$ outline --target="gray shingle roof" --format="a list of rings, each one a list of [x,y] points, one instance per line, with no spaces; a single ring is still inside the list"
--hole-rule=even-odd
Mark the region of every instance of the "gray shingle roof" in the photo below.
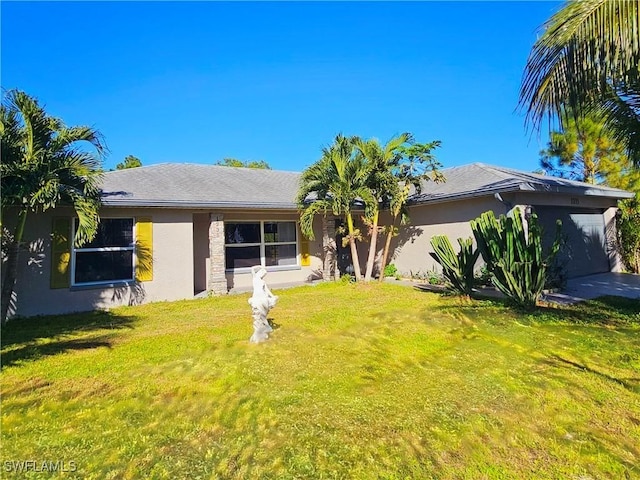
[[[103,203],[108,206],[126,206],[202,208],[247,208],[289,210],[296,209],[295,199],[301,173],[272,170],[241,168],[212,165],[166,163],[105,173],[103,184]],[[618,198],[629,198],[634,195],[622,190],[525,172],[506,168],[476,163],[443,170],[447,182],[439,184],[427,182],[423,185],[422,193],[411,197],[412,203],[430,203],[489,195],[493,193],[523,191],[557,193]]]
[[[166,163],[155,165],[115,171],[105,173],[102,187],[104,204],[110,206],[140,206],[206,208],[245,208],[296,209],[295,199],[300,173],[271,170],[229,167],[213,165]]]
[[[421,195],[411,195],[410,202],[415,203],[430,203],[489,195],[494,193],[524,191],[553,193],[618,198],[630,198],[634,195],[623,190],[564,179],[478,163],[441,170],[446,179],[446,183],[423,182]]]

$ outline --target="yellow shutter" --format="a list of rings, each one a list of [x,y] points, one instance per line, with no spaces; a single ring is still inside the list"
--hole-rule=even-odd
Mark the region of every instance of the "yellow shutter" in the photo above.
[[[153,277],[153,230],[152,219],[149,217],[139,217],[136,222],[136,279],[141,282],[152,281]]]
[[[54,217],[52,224],[51,259],[51,270],[50,285],[52,289],[68,288],[70,285],[70,270],[69,266],[71,254],[71,218]]]
[[[301,266],[310,266],[311,264],[311,258],[309,250],[309,241],[307,240],[302,240],[301,243]]]

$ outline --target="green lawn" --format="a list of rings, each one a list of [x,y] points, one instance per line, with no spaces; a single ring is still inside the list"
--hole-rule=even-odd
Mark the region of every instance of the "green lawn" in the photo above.
[[[390,284],[368,286],[337,283],[281,291],[279,305],[270,313],[277,327],[268,343],[253,346],[247,342],[252,332],[248,295],[121,308],[107,312],[32,319],[11,323],[2,331],[2,478],[52,478],[51,472],[42,472],[42,461],[63,462],[67,473],[54,475],[61,478],[235,478],[310,478],[566,479],[640,478],[640,304],[636,301],[609,298],[574,307],[543,308],[533,314],[519,313],[498,303],[439,296]],[[38,466],[27,474],[15,472],[17,461],[35,460]]]

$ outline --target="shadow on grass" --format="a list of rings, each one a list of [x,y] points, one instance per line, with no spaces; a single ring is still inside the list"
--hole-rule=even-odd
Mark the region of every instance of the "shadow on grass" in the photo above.
[[[104,311],[90,312],[66,315],[48,316],[42,316],[11,320],[2,329],[2,351],[0,357],[2,368],[10,366],[23,361],[31,360],[72,350],[83,350],[111,346],[108,334],[95,335],[97,331],[129,329],[133,328],[136,318],[132,316],[123,316]]]
[[[576,324],[611,327],[640,326],[640,300],[615,296],[605,296],[571,305],[564,305],[546,304],[540,305],[531,310],[527,310],[520,308],[505,297],[490,296],[474,292],[471,303],[467,297],[442,294],[442,298],[448,299],[447,303],[433,308],[449,311],[453,308],[461,309],[466,312],[480,313],[484,309],[497,307],[520,317],[540,322],[551,321],[560,321]],[[415,289],[424,292],[434,293],[432,290],[417,288]]]
[[[617,378],[581,363],[568,359],[554,353],[543,362],[549,365],[555,367],[574,368],[591,373],[599,377],[616,383],[622,386],[626,389],[635,393],[640,393],[640,377],[621,378]]]
[[[41,344],[36,344],[30,343],[21,347],[2,352],[2,369],[25,361],[34,360],[46,356],[53,355],[72,350],[83,350],[94,349],[100,347],[111,347],[111,343],[105,340],[108,338],[104,336],[87,340],[81,339],[61,341],[57,341]]]
[[[640,301],[623,297],[611,296],[605,296],[566,307],[559,307],[547,305],[539,307],[530,313],[537,320],[553,319],[562,320],[570,323],[585,324],[599,326],[618,327],[636,325],[640,326]]]

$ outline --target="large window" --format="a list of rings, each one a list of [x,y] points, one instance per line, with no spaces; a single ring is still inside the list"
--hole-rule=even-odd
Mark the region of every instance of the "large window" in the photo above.
[[[261,222],[225,222],[225,247],[226,269],[230,270],[246,268],[256,265],[262,265],[268,267],[286,267],[297,266],[297,251],[296,222],[279,222],[263,221]]]
[[[110,219],[101,219],[96,236],[93,240],[79,248],[73,247],[72,254],[72,285],[108,283],[115,281],[130,281],[134,279],[134,222],[132,218],[124,218]],[[78,219],[74,220],[74,234],[78,227]]]

